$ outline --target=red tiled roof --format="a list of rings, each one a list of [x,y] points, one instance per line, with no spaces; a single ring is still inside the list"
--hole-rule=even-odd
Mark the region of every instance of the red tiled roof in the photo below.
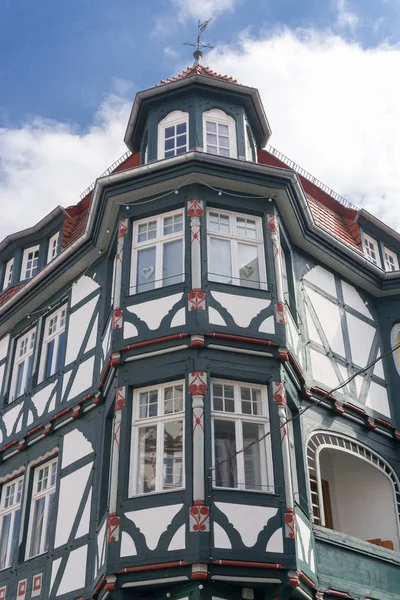
[[[214,78],[223,80],[232,83],[237,83],[237,80],[229,76],[225,75],[221,75],[207,67],[199,64],[196,64],[188,68],[177,76],[160,81],[160,83],[156,84],[158,86],[173,82],[194,75],[201,75]]]
[[[353,249],[361,252],[360,248],[352,234],[352,233],[345,218],[317,200],[310,195],[306,193],[306,197],[308,201],[315,223],[323,229]]]
[[[0,306],[4,305],[17,291],[25,285],[25,282],[20,284],[6,290],[0,297]]]

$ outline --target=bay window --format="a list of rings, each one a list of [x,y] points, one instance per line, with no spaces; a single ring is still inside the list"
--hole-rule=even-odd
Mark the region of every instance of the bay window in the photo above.
[[[266,388],[252,384],[218,380],[213,380],[212,385],[212,415],[213,449],[215,469],[213,473],[213,482],[216,487],[233,488],[244,490],[270,491],[271,474],[269,442],[265,439],[258,441],[269,429]]]
[[[53,513],[53,508],[56,485],[57,458],[36,468],[34,472],[34,476],[28,532],[27,559],[47,551],[49,547],[49,531]]]
[[[3,485],[1,497],[0,510],[0,569],[8,568],[11,564],[18,537],[19,527],[20,521],[21,503],[23,484],[23,476],[8,483]]]
[[[45,321],[44,334],[42,346],[42,350],[40,380],[46,379],[61,369],[63,358],[65,342],[65,328],[67,307],[63,306],[49,316]]]
[[[30,377],[32,373],[33,355],[36,333],[36,329],[33,329],[18,338],[16,345],[16,349],[14,361],[13,372],[11,381],[10,402],[22,395],[27,390]]]
[[[25,280],[29,279],[35,275],[38,271],[39,251],[39,245],[33,247],[25,249],[23,255],[21,274],[21,280]]]
[[[177,283],[182,282],[184,278],[184,218],[183,211],[179,210],[154,217],[136,221],[133,228],[133,242],[130,293],[142,292]]]
[[[208,245],[208,275],[210,280],[223,283],[258,289],[266,289],[266,279],[262,225],[261,218],[218,210],[210,209],[207,215]]]
[[[158,159],[169,158],[187,152],[188,148],[188,113],[177,110],[170,113],[159,123],[158,130]]]
[[[184,382],[175,382],[166,384],[135,390],[133,401],[133,427],[132,436],[133,480],[132,490],[133,494],[144,494],[154,492],[160,492],[182,488],[184,483]]]
[[[204,147],[207,153],[228,157],[237,157],[236,130],[234,119],[221,110],[217,109],[203,112],[203,125]]]

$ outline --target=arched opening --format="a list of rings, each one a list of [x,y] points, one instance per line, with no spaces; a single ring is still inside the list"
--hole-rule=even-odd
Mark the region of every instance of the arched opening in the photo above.
[[[334,530],[390,549],[399,550],[399,484],[396,476],[388,464],[377,454],[355,441],[345,437],[319,432],[311,438],[308,447],[308,461],[313,517],[314,523]]]

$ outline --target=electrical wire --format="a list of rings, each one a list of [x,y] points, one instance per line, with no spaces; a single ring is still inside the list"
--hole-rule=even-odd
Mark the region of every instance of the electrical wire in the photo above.
[[[342,383],[325,393],[318,401],[313,403],[306,407],[301,408],[298,413],[287,419],[277,427],[267,432],[259,438],[253,441],[230,456],[220,461],[217,461],[214,465],[209,468],[209,477],[211,477],[211,473],[224,463],[232,461],[238,455],[245,452],[253,446],[261,442],[268,437],[284,428],[289,422],[293,421],[297,418],[300,418],[306,412],[322,403],[324,400],[335,392],[341,389],[347,385],[358,376],[367,371],[378,362],[385,357],[391,354],[395,351],[400,348],[400,343],[389,350],[385,352],[372,361],[363,368],[357,371]]]

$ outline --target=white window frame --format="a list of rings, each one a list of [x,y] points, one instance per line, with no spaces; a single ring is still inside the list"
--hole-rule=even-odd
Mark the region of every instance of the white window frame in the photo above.
[[[386,247],[384,245],[383,250],[385,269],[385,271],[390,272],[399,270],[399,264],[397,254],[390,250]],[[391,267],[393,266],[394,268]]]
[[[377,241],[365,233],[363,233],[364,243],[363,242],[364,249],[364,253],[367,258],[371,263],[377,265],[375,266],[381,267],[381,263],[378,244]],[[373,254],[375,254],[375,259],[373,255]]]
[[[172,139],[175,139],[174,148],[174,156],[183,154],[187,152],[189,147],[189,113],[178,110],[176,110],[171,112],[163,119],[159,122],[158,127],[157,159],[160,160],[167,158],[171,158],[170,156],[166,157],[166,152],[169,152],[165,148],[165,137],[166,129],[170,127],[175,127],[181,124],[186,124],[186,144],[184,147],[184,152],[177,152],[177,146],[176,144],[178,136],[176,132]],[[183,146],[179,147],[183,149]]]
[[[21,280],[27,280],[31,278],[38,272],[39,250],[40,246],[38,245],[31,247],[24,250],[22,263],[21,274]],[[32,253],[33,257],[29,260],[29,254]],[[37,253],[37,256],[34,255]]]
[[[263,431],[263,435],[269,432],[270,428],[268,405],[268,395],[266,386],[255,384],[248,382],[239,382],[228,380],[213,378],[211,381],[211,392],[212,442],[212,453],[213,465],[216,465],[215,444],[215,420],[234,422],[235,426],[236,453],[244,448],[242,423],[251,423],[262,426]],[[213,469],[213,486],[217,489],[223,489],[245,491],[249,491],[261,493],[274,493],[273,465],[271,449],[270,436],[259,442],[265,459],[264,464],[265,468],[261,475],[261,489],[246,488],[245,479],[245,452],[239,452],[235,458],[236,462],[237,482],[237,486],[231,486],[217,485],[216,479],[217,475],[217,469]],[[214,409],[214,385],[231,386],[234,388],[234,404],[235,412]],[[260,392],[261,397],[262,415],[257,415],[243,413],[241,406],[241,388],[249,388]]]
[[[287,430],[291,468],[292,482],[293,494],[295,502],[299,503],[300,501],[299,494],[297,465],[296,450],[293,419],[293,415],[290,409],[287,406]]]
[[[12,258],[6,263],[4,275],[3,286],[3,290],[4,290],[9,287],[11,283],[13,270],[14,262],[14,258]]]
[[[26,550],[26,559],[42,554],[48,551],[49,543],[49,527],[52,518],[55,518],[55,511],[52,510],[54,506],[54,495],[56,490],[57,478],[57,466],[58,460],[57,458],[36,467],[34,472],[32,493],[30,505],[30,510],[28,532]],[[42,527],[39,536],[38,550],[34,553],[31,547],[33,542],[35,519],[35,504],[44,498],[44,505]],[[47,478],[44,477],[47,468]],[[46,482],[46,487],[42,487],[44,482]]]
[[[138,220],[133,223],[132,253],[131,260],[130,289],[130,294],[140,293],[147,290],[140,290],[141,286],[137,286],[138,264],[138,257],[140,250],[155,247],[156,251],[155,268],[152,274],[154,273],[154,289],[183,282],[185,277],[184,267],[185,261],[185,217],[183,209],[178,210]],[[164,245],[168,243],[182,239],[182,259],[181,272],[172,278],[180,278],[179,282],[165,280],[162,278],[163,270]],[[156,223],[156,237],[140,242],[138,241],[139,229],[141,225]],[[173,218],[179,215],[182,219],[182,230],[164,235],[164,223],[166,219]]]
[[[185,489],[185,383],[183,379],[171,382],[135,389],[133,393],[132,427],[131,444],[131,461],[130,496],[147,496],[159,493],[169,493],[175,491]],[[164,488],[164,438],[163,434],[165,423],[183,421],[182,438],[182,459],[181,474],[182,480],[181,484],[170,488]],[[151,491],[147,492],[140,489],[140,470],[139,461],[140,457],[139,442],[139,430],[144,427],[149,427],[152,426],[157,426],[157,434],[155,480],[155,489]],[[165,396],[165,390],[175,386],[183,386],[183,393],[182,410],[165,414],[164,406]],[[140,417],[140,394],[157,390],[158,411],[156,416]]]
[[[49,238],[48,252],[47,257],[47,263],[49,263],[57,256],[58,252],[59,239],[60,233],[56,232],[53,236]]]
[[[213,109],[208,111],[203,111],[203,143],[204,151],[211,154],[233,158],[237,158],[236,124],[234,119],[223,111],[219,109]],[[218,140],[216,145],[207,143],[207,122],[215,123],[218,129],[218,124],[224,125],[228,127],[229,145],[229,155],[222,151],[222,146],[220,151],[219,135],[217,135]],[[208,148],[212,146],[216,148],[216,152],[211,152]]]
[[[208,280],[223,283],[227,285],[236,285],[248,289],[267,289],[267,280],[265,258],[265,251],[262,221],[260,217],[255,216],[242,213],[231,212],[217,208],[209,208],[207,211],[207,241],[208,263]],[[240,280],[240,274],[239,255],[238,250],[239,244],[243,244],[253,246],[257,248],[257,253],[259,273],[259,287],[243,285]],[[213,273],[211,270],[211,238],[231,241],[230,242],[231,278],[231,282],[227,281],[228,277],[222,274]],[[210,216],[213,212],[225,216],[229,218],[229,233],[214,231],[209,229]],[[256,238],[242,236],[238,231],[238,219],[243,219],[250,220],[255,222]]]
[[[0,552],[3,539],[3,535],[4,519],[10,516],[10,522],[5,549],[4,558],[0,553],[0,570],[7,568],[11,565],[15,548],[18,543],[18,538],[21,515],[21,506],[23,490],[23,477],[19,477],[3,484],[2,488],[0,506]]]
[[[28,390],[27,386],[29,378],[32,374],[33,362],[33,355],[35,346],[36,332],[36,326],[19,337],[16,341],[14,361],[11,382],[9,401],[11,402],[22,395]],[[18,393],[19,372],[22,371],[21,380],[21,391]]]
[[[42,350],[40,364],[39,377],[39,381],[42,381],[53,375],[57,372],[57,363],[59,359],[59,353],[61,353],[65,350],[66,342],[66,330],[67,308],[67,304],[64,304],[45,319],[43,340],[41,346]],[[47,356],[48,346],[54,341],[51,363],[50,374],[46,373]],[[60,341],[62,335],[64,336],[62,345],[60,348]]]

